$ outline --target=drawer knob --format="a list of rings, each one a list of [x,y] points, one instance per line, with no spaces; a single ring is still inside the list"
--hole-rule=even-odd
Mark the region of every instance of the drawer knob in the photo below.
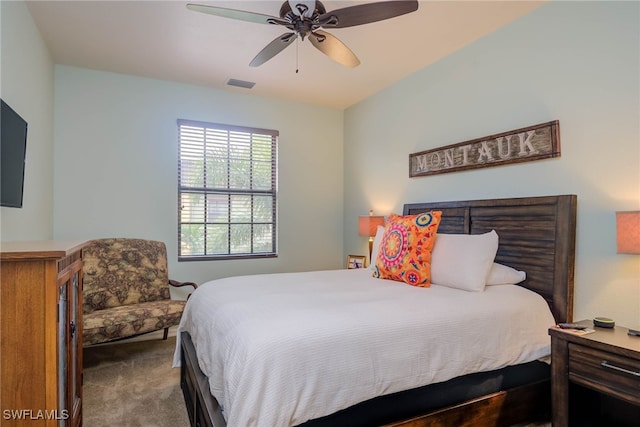
[[[640,377],[640,372],[630,370],[625,368],[619,367],[609,363],[609,362],[605,360],[601,362],[601,366],[607,368],[611,369],[628,374]]]

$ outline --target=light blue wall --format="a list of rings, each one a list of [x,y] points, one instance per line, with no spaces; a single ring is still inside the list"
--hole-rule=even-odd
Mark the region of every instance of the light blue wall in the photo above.
[[[640,257],[615,254],[615,210],[640,209],[640,2],[551,2],[499,30],[348,109],[345,114],[345,253],[366,253],[366,242],[357,233],[357,216],[374,209],[377,214],[400,213],[404,202],[475,199],[572,193],[578,196],[577,252],[575,287],[575,318],[590,318],[597,315],[613,317],[621,324],[640,325]],[[561,158],[417,178],[408,178],[408,154],[493,134],[553,120],[560,120]]]
[[[42,240],[51,239],[53,232],[52,208],[53,192],[53,61],[23,1],[0,1],[1,26],[0,73],[0,97],[28,122],[27,146],[23,204],[22,208],[0,207],[0,241],[19,240]]]
[[[342,256],[343,178],[343,111],[329,108],[265,98],[171,82],[57,65],[55,69],[55,167],[54,238],[66,240],[87,239],[106,237],[137,237],[164,241],[168,247],[170,276],[178,280],[201,282],[211,279],[242,274],[339,268],[345,263]],[[278,159],[279,165],[279,257],[275,259],[219,261],[177,262],[177,177],[178,135],[176,122],[178,118],[279,130],[280,134]]]

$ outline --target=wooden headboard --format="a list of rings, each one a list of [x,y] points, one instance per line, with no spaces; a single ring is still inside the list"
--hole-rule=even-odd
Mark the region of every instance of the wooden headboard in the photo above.
[[[405,204],[403,211],[404,215],[421,213],[432,210],[442,210],[441,224],[438,229],[438,233],[479,234],[495,230],[499,236],[499,246],[495,261],[526,272],[527,278],[521,285],[543,296],[548,303],[557,322],[573,321],[573,297],[575,250],[576,216],[577,197],[573,195],[554,196],[423,203]]]

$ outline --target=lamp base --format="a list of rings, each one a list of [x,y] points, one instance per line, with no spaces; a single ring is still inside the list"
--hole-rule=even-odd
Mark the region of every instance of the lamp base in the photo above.
[[[371,258],[372,254],[373,242],[373,238],[370,238],[369,241],[369,264],[370,266],[373,261]]]

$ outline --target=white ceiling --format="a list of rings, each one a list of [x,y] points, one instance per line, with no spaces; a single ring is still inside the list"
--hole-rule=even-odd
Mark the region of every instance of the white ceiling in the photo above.
[[[252,68],[248,64],[258,52],[272,40],[288,30],[279,26],[258,24],[219,17],[191,11],[186,8],[187,1],[27,1],[29,9],[51,53],[55,63],[193,84],[340,108],[345,108],[474,41],[540,6],[545,1],[442,1],[420,0],[418,11],[388,20],[349,28],[328,30],[344,43],[359,57],[361,64],[353,69],[339,65],[314,48],[308,40],[292,45],[260,67]],[[189,2],[239,9],[277,16],[283,1],[210,1],[190,0]],[[326,1],[322,1],[328,11],[369,1]],[[253,89],[238,88],[225,85],[230,78],[255,82]]]

